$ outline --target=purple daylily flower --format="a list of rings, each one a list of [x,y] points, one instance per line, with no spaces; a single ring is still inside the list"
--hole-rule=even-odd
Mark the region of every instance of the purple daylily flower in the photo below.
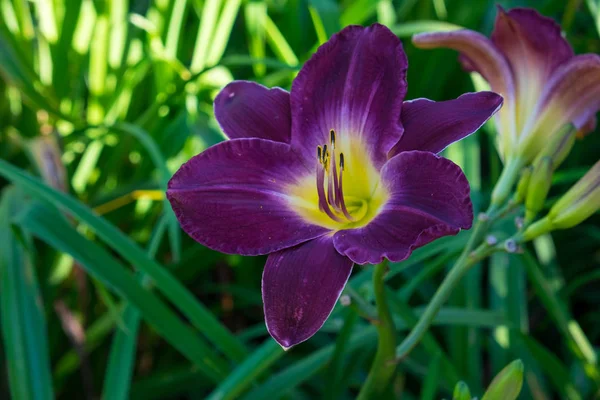
[[[226,86],[215,99],[215,116],[230,140],[215,145],[185,163],[170,181],[167,195],[184,230],[201,244],[221,252],[248,255],[269,254],[263,276],[262,290],[267,328],[272,337],[286,349],[309,338],[322,326],[333,308],[352,271],[353,264],[379,263],[385,258],[394,261],[405,260],[414,249],[442,236],[454,234],[471,226],[472,214],[468,182],[458,166],[437,154],[449,144],[474,132],[500,108],[503,98],[492,92],[466,94],[453,101],[438,102],[422,99],[405,102],[407,61],[400,40],[381,24],[365,28],[353,25],[335,35],[308,60],[293,83],[291,93],[278,88],[269,89],[252,82],[236,81]]]
[[[532,161],[545,145],[562,132],[565,126],[572,123],[583,134],[595,129],[595,115],[600,108],[600,56],[594,54],[574,55],[573,49],[561,34],[560,26],[550,18],[540,15],[536,10],[518,7],[507,12],[499,6],[493,33],[490,39],[477,32],[466,29],[448,32],[434,32],[418,34],[413,37],[413,43],[420,48],[451,48],[461,52],[460,60],[466,70],[479,72],[489,83],[492,90],[501,94],[507,102],[495,118],[499,133],[498,142],[499,153],[507,160],[516,159],[522,167]]]

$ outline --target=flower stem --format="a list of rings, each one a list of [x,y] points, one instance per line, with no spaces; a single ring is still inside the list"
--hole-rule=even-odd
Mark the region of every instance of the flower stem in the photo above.
[[[359,400],[375,398],[379,398],[388,386],[397,366],[393,363],[396,345],[395,328],[388,305],[385,294],[385,287],[384,278],[387,268],[387,263],[383,262],[375,266],[373,276],[374,292],[378,317],[378,321],[376,326],[378,334],[378,346],[376,354],[367,379],[358,396]]]
[[[513,158],[507,162],[492,192],[491,201],[492,206],[498,207],[505,203],[516,181],[517,181],[525,163],[521,158]]]
[[[475,248],[483,239],[491,221],[495,208],[490,208],[486,214],[486,218],[479,218],[467,245],[458,259],[434,295],[418,322],[407,336],[398,347],[396,351],[396,360],[399,361],[406,357],[409,353],[420,341],[427,331],[436,315],[447,300],[456,286],[471,266],[486,256],[488,252],[478,250],[476,254],[471,254]]]

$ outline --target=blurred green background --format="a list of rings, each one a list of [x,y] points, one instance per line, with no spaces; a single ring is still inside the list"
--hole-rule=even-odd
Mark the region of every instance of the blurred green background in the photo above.
[[[345,293],[353,300],[350,307],[337,306],[324,328],[307,342],[286,353],[266,334],[259,284],[265,257],[226,256],[202,247],[182,233],[163,195],[169,176],[187,159],[223,139],[212,113],[212,99],[221,87],[236,78],[287,88],[304,61],[332,34],[349,24],[385,23],[403,40],[409,61],[409,98],[447,100],[474,89],[470,76],[461,70],[455,52],[417,50],[409,43],[412,33],[465,27],[489,34],[496,14],[495,1],[429,0],[138,0],[0,0],[0,248],[0,399],[176,399],[353,398],[367,374],[376,344],[376,332],[367,319],[372,308],[371,267],[357,268]],[[474,395],[481,395],[492,377],[513,359],[522,358],[526,369],[522,399],[591,399],[600,397],[600,370],[597,359],[600,342],[600,219],[597,215],[576,228],[541,237],[520,256],[500,254],[472,270],[437,318],[434,328],[418,348],[399,365],[393,391],[403,399],[437,399],[448,396],[459,378],[467,382]],[[404,262],[392,265],[387,280],[400,340],[412,325],[464,244],[467,234],[433,242]],[[600,51],[600,0],[533,0],[498,2],[505,7],[530,6],[559,21],[578,54]],[[474,205],[484,204],[502,166],[493,147],[493,133],[486,129],[448,149],[445,154],[463,166],[471,183]],[[562,193],[598,159],[600,136],[593,132],[576,146],[555,177],[554,194]]]

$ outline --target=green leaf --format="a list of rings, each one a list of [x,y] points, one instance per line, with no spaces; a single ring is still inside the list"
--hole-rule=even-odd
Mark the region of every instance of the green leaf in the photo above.
[[[453,400],[471,400],[472,398],[468,385],[465,382],[461,381],[456,384],[453,394]]]
[[[107,370],[105,375],[103,391],[103,398],[115,400],[125,400],[129,398],[129,392],[132,378],[137,342],[137,335],[141,318],[139,311],[133,305],[127,304],[123,316],[123,325],[118,327],[112,342]],[[148,253],[150,257],[154,257],[159,245],[165,231],[167,214],[163,215],[155,229],[154,234],[148,247]],[[143,285],[146,280],[144,274],[139,274],[138,281]]]
[[[335,349],[335,345],[328,345],[315,352],[299,361],[294,363],[282,371],[271,376],[266,382],[241,398],[245,400],[260,400],[270,398],[275,393],[281,396],[287,393],[301,383],[305,381],[318,372],[331,358]],[[373,341],[377,337],[375,328],[372,326],[368,326],[352,336],[347,346],[347,351],[352,351]]]
[[[543,274],[538,264],[533,256],[529,253],[525,253],[522,257],[524,267],[527,274],[538,297],[557,326],[570,345],[570,347],[578,358],[586,365],[585,369],[589,377],[595,381],[597,385],[600,384],[600,372],[597,365],[597,355],[592,345],[576,320],[572,317],[567,309]]]
[[[25,399],[54,399],[47,335],[43,304],[31,255],[26,252],[10,225],[10,220],[23,204],[24,196],[15,187],[9,187],[3,191],[0,207],[0,312],[2,319],[2,335],[4,342],[10,389],[12,397],[17,400]]]
[[[424,380],[420,398],[422,400],[434,400],[436,397],[436,393],[437,393],[440,375],[441,363],[442,359],[440,354],[438,352],[431,360],[425,380]]]
[[[223,400],[236,399],[244,391],[265,371],[285,354],[284,350],[272,339],[267,339],[258,349],[254,350],[252,354],[232,371],[226,379],[220,383],[218,387],[207,397],[207,400]]]
[[[507,366],[494,378],[485,394],[483,395],[482,400],[516,400],[521,390],[523,382],[524,365],[521,360],[515,360]]]
[[[0,160],[0,174],[40,198],[50,202],[86,224],[115,251],[137,268],[145,273],[151,278],[158,289],[189,319],[191,323],[229,357],[235,360],[242,360],[246,354],[245,346],[222,325],[208,309],[196,300],[195,296],[191,293],[165,269],[154,261],[138,246],[129,238],[106,220],[96,215],[86,206],[69,196],[45,185],[38,180],[3,160]]]
[[[138,309],[128,304],[123,314],[123,327],[118,327],[113,340],[110,351],[107,370],[104,378],[103,395],[103,399],[120,400],[127,400],[131,381],[133,374],[133,368],[135,357],[135,352],[137,341],[137,334],[139,329],[140,315]]]
[[[141,286],[130,272],[118,261],[97,244],[87,240],[82,236],[59,214],[46,207],[37,205],[29,208],[18,217],[16,222],[26,230],[47,243],[59,251],[66,252],[79,261],[90,275],[102,282],[137,308],[145,320],[175,348],[197,365],[199,369],[205,373],[207,377],[217,382],[226,375],[227,367],[223,360],[187,326],[154,294]]]
[[[424,20],[422,21],[414,21],[402,23],[401,25],[397,25],[390,28],[392,32],[401,38],[409,38],[416,34],[426,32],[443,32],[456,30],[465,28],[458,25],[440,21],[429,20]]]
[[[550,378],[549,382],[568,400],[582,400],[583,397],[569,378],[570,375],[569,370],[557,356],[549,351],[535,340],[527,335],[520,335],[520,339],[529,351],[538,362],[541,368]]]

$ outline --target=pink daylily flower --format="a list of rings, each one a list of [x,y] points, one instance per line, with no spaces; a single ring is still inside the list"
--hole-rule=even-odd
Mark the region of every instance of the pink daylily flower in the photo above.
[[[417,34],[413,38],[413,43],[420,48],[451,48],[461,52],[460,60],[466,70],[478,72],[488,81],[492,90],[504,96],[505,104],[495,120],[498,132],[498,149],[506,164],[515,158],[521,166],[527,165],[553,137],[564,130],[565,125],[572,124],[583,134],[595,128],[595,115],[600,108],[600,56],[593,54],[575,55],[571,47],[562,35],[560,26],[551,19],[543,16],[533,9],[518,8],[507,11],[499,7],[494,29],[490,39],[477,32],[466,30]]]

